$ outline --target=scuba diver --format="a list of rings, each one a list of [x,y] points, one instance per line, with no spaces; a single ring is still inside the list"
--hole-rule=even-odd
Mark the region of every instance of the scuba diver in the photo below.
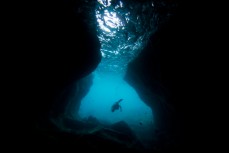
[[[116,110],[120,109],[121,112],[122,110],[122,109],[120,105],[118,104],[124,99],[120,99],[120,100],[116,102],[112,105],[111,110],[113,112]]]

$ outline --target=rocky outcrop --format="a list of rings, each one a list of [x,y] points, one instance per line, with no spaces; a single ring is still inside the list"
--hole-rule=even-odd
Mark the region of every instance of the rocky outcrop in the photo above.
[[[140,53],[138,57],[129,64],[125,79],[130,85],[134,87],[143,101],[152,108],[155,119],[155,124],[161,134],[165,136],[160,136],[157,138],[161,139],[160,145],[169,144],[174,144],[169,147],[160,147],[162,148],[170,150],[174,149],[178,151],[177,145],[184,146],[183,144],[192,140],[188,139],[197,134],[193,131],[194,127],[193,122],[199,120],[197,114],[199,114],[192,111],[203,105],[203,101],[199,101],[199,91],[198,87],[201,83],[197,76],[201,74],[198,60],[198,56],[201,54],[199,49],[199,33],[197,33],[198,29],[195,25],[197,24],[196,20],[189,11],[188,7],[183,6],[178,8],[172,18],[164,25],[160,27],[151,37],[145,49]],[[191,30],[189,29],[195,28],[195,30]],[[191,123],[188,121],[194,121]]]
[[[58,144],[54,150],[58,149],[60,147],[64,146],[72,148],[77,146],[76,150],[93,151],[124,151],[145,152],[146,150],[126,123],[122,121],[109,126],[101,124],[97,119],[91,116],[87,119],[83,120],[78,120],[67,118],[62,118],[62,123],[58,123],[54,121],[54,126],[52,127],[58,126],[59,130],[53,130],[45,135],[40,136],[46,141],[41,142],[41,145],[45,145],[50,143],[53,144]]]
[[[56,99],[52,108],[50,111],[50,116],[56,118],[62,116],[66,116],[77,119],[78,114],[78,110],[80,106],[82,98],[87,94],[93,82],[93,74],[89,74],[89,75],[82,78],[74,82],[65,88]]]
[[[23,126],[17,127],[24,131],[20,133],[32,135],[37,133],[36,126],[46,126],[49,121],[50,110],[56,105],[55,109],[60,111],[61,114],[65,109],[60,106],[67,106],[66,101],[57,102],[57,100],[65,89],[70,90],[72,84],[82,78],[87,76],[94,70],[101,60],[100,48],[100,44],[96,34],[96,29],[89,29],[88,23],[84,21],[84,14],[76,13],[79,6],[77,3],[73,4],[69,1],[59,0],[61,1],[45,2],[39,2],[31,6],[32,10],[23,17],[27,19],[24,30],[23,37],[21,42],[23,47],[19,57],[13,62],[17,63],[11,71],[19,75],[14,74],[15,78],[11,80],[14,84],[17,95],[14,104],[15,108],[17,108],[14,112],[19,120],[18,123]],[[91,20],[92,23],[97,21]],[[28,23],[29,27],[26,26]]]

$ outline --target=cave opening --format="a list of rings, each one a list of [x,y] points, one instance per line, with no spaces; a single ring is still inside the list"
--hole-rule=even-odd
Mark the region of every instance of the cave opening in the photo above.
[[[96,5],[95,12],[97,23],[97,35],[101,44],[101,48],[100,51],[102,56],[102,60],[95,70],[91,75],[93,75],[92,84],[89,88],[88,92],[81,100],[79,108],[76,109],[76,116],[83,120],[93,117],[99,120],[101,123],[110,125],[122,121],[126,122],[131,129],[141,138],[151,137],[151,135],[153,124],[153,110],[142,101],[135,89],[124,80],[124,78],[128,65],[128,63],[135,59],[144,47],[149,37],[155,28],[152,23],[148,24],[146,23],[153,22],[151,14],[154,12],[152,3],[135,3],[131,4],[127,1],[106,1],[98,0]],[[124,100],[120,103],[121,109],[113,112],[111,110],[112,105],[120,99]],[[148,12],[148,14],[138,14],[136,11],[144,8],[144,12]]]
[[[113,134],[121,140],[124,138],[119,132],[129,133],[131,129],[141,142],[145,145],[151,145],[156,132],[155,125],[156,121],[155,116],[159,116],[160,106],[154,109],[154,105],[159,102],[155,93],[149,89],[144,89],[145,85],[140,85],[143,81],[139,80],[135,85],[128,70],[131,62],[138,58],[142,51],[147,45],[150,38],[155,31],[157,31],[158,26],[161,22],[157,5],[150,1],[138,2],[140,1],[120,0],[111,0],[107,1],[101,0],[97,0],[95,8],[86,10],[90,10],[87,14],[93,14],[96,22],[97,37],[101,45],[100,50],[102,59],[92,73],[80,79],[66,91],[63,97],[66,103],[64,110],[64,117],[70,117],[61,123],[56,122],[65,130],[73,130],[78,133],[97,134],[98,131],[107,134],[107,130],[112,130]],[[112,112],[111,108],[119,99],[123,99],[119,104],[122,108]],[[139,72],[134,70],[134,73]]]
[[[122,77],[121,75],[111,73],[109,74],[101,74],[97,72],[93,72],[94,77],[93,82],[88,93],[81,101],[81,105],[79,109],[78,114],[81,119],[86,119],[90,117],[94,117],[104,124],[110,125],[121,121],[125,121],[132,130],[140,137],[147,134],[146,132],[150,133],[150,131],[153,126],[153,114],[151,108],[146,105],[141,99],[138,95],[134,88],[129,85]],[[124,99],[120,103],[121,109],[116,110],[113,112],[111,111],[112,105],[120,99]]]

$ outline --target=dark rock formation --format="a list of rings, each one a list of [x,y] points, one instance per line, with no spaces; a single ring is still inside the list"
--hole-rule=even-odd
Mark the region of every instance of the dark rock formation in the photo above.
[[[14,124],[19,125],[18,128],[19,133],[36,141],[35,133],[36,136],[39,128],[50,128],[49,119],[50,111],[54,108],[54,114],[58,115],[64,112],[67,105],[66,100],[60,101],[56,101],[65,90],[72,90],[74,84],[81,79],[89,75],[96,67],[101,59],[100,50],[100,44],[96,34],[96,27],[90,27],[84,17],[85,15],[78,12],[79,4],[68,1],[61,0],[57,1],[37,2],[30,6],[27,13],[22,17],[21,24],[26,25],[20,29],[23,31],[23,38],[17,41],[20,42],[20,53],[13,62],[15,62],[14,66],[11,70],[14,77],[11,81],[13,86],[15,86],[14,91],[17,91],[14,97],[11,101],[13,102],[12,112],[11,113],[13,118],[18,117]],[[91,20],[92,25],[97,21]],[[87,89],[80,91],[86,93]]]
[[[189,146],[190,142],[195,141],[195,145],[197,143],[196,138],[199,133],[194,124],[200,125],[201,119],[197,116],[200,115],[199,109],[204,106],[202,99],[199,99],[201,92],[199,87],[202,87],[201,76],[201,66],[199,59],[203,54],[201,39],[203,35],[199,19],[197,12],[193,13],[190,9],[192,5],[181,3],[174,15],[169,21],[158,29],[156,33],[152,35],[149,42],[146,47],[135,60],[130,63],[128,69],[125,79],[128,83],[134,87],[143,101],[152,108],[155,118],[155,123],[159,131],[155,133],[161,133],[155,146],[160,146],[162,152],[165,152],[175,150],[178,152],[184,149],[184,144]]]
[[[58,126],[60,130],[55,130],[55,128],[51,130],[52,131],[41,135],[42,139],[39,139],[43,141],[38,143],[45,145],[49,144],[54,145],[54,144],[59,145],[53,150],[55,150],[64,146],[72,148],[77,146],[76,150],[81,149],[85,151],[133,151],[144,152],[145,150],[143,146],[129,127],[126,123],[122,121],[110,126],[107,126],[100,123],[93,117],[91,117],[86,120],[81,120],[81,121],[73,119],[67,118],[62,118],[62,123],[58,125],[58,123],[52,122]]]
[[[55,118],[61,117],[62,116],[66,116],[77,119],[77,113],[81,103],[81,99],[87,94],[92,84],[93,79],[93,75],[91,74],[88,75],[74,82],[67,87],[62,91],[59,96],[57,96],[56,100],[53,105],[50,112],[52,117]]]

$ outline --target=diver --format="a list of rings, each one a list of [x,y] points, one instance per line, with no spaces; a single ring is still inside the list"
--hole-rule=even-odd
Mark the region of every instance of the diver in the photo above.
[[[120,109],[121,112],[122,110],[122,109],[120,105],[118,104],[124,99],[120,99],[120,100],[116,102],[112,105],[111,110],[113,112],[116,110]]]

